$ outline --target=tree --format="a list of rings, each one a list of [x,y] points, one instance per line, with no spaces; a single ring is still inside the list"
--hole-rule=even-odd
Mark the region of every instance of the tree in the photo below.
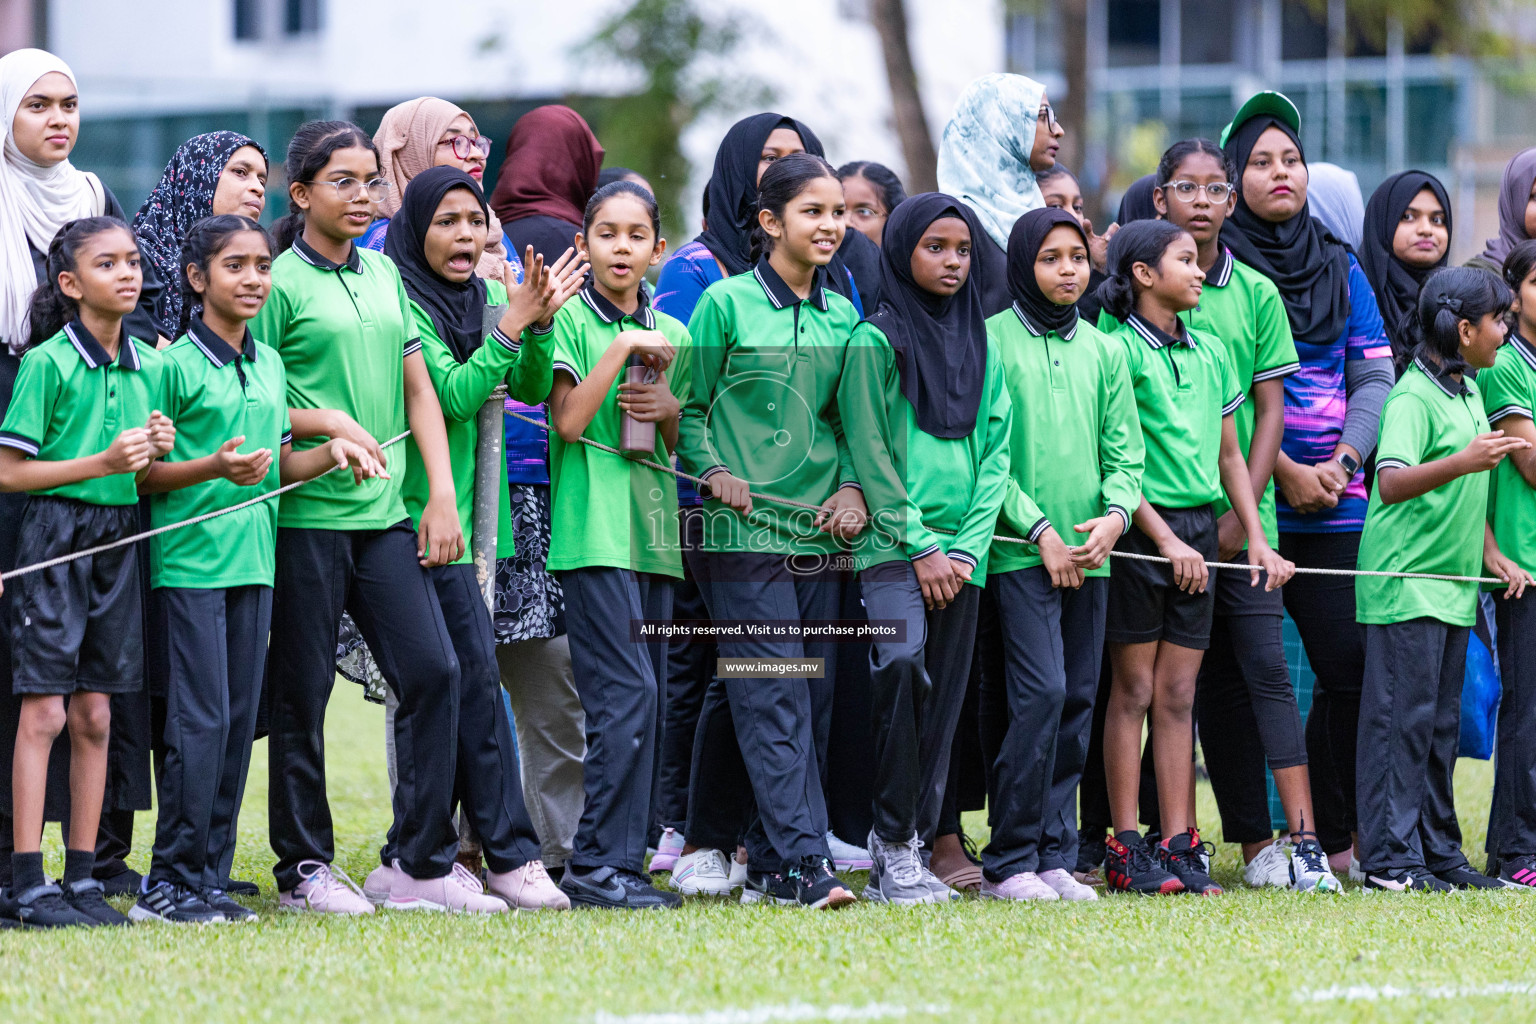
[[[904,0],[870,0],[869,12],[880,39],[889,83],[894,121],[908,171],[908,185],[914,193],[937,190],[936,166],[937,158],[933,140],[921,101],[909,40],[909,32]]]
[[[734,72],[727,78],[723,71],[745,32],[753,28],[738,16],[731,21],[705,15],[689,0],[635,0],[614,13],[577,51],[582,60],[606,60],[636,73],[641,86],[624,96],[586,102],[582,106],[593,113],[594,129],[605,146],[607,164],[632,166],[652,182],[670,237],[678,237],[689,218],[681,203],[691,169],[679,146],[683,132],[708,111],[768,104],[772,95],[760,80]]]

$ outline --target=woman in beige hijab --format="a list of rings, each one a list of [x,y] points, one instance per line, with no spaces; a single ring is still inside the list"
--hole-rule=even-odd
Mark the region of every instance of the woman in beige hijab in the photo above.
[[[422,97],[396,105],[386,112],[373,139],[380,152],[383,176],[392,186],[384,200],[378,203],[379,216],[360,240],[361,246],[382,252],[390,218],[397,212],[407,184],[417,175],[434,166],[446,165],[459,168],[478,182],[482,180],[491,146],[490,138],[480,135],[472,117],[458,106],[437,97]],[[509,288],[522,280],[522,267],[517,255],[509,251],[500,223],[492,213],[487,245],[476,271],[480,278],[499,280]]]

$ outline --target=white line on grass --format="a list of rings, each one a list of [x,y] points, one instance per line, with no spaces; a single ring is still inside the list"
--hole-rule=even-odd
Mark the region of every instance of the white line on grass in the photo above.
[[[900,1018],[913,1014],[936,1015],[947,1013],[949,1008],[941,1005],[923,1005],[911,1007],[891,1004],[840,1005],[818,1006],[801,1003],[706,1011],[699,1013],[655,1013],[620,1015],[600,1011],[595,1015],[594,1024],[772,1024],[776,1022],[827,1021],[851,1021]]]
[[[1536,981],[1494,983],[1482,985],[1413,986],[1409,987],[1360,985],[1337,986],[1321,989],[1300,989],[1294,994],[1297,999],[1304,1002],[1360,1001],[1374,1001],[1404,998],[1435,999],[1462,999],[1481,996],[1536,994]]]

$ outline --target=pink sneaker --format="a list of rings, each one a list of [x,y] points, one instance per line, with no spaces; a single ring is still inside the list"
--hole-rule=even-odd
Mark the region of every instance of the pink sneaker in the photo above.
[[[374,908],[344,871],[319,861],[307,860],[297,865],[302,881],[292,890],[280,894],[279,905],[280,910],[360,915],[373,914]]]
[[[486,895],[480,882],[461,864],[456,862],[448,875],[433,879],[415,879],[399,868],[384,907],[391,910],[416,910],[479,913],[499,913],[508,910],[508,904],[499,897]]]
[[[656,853],[652,856],[649,866],[650,872],[670,872],[684,849],[684,838],[677,830],[669,827],[664,830],[657,847]]]
[[[1076,901],[1097,900],[1097,895],[1094,889],[1076,880],[1071,872],[1059,868],[1040,872],[1037,877],[1047,885],[1063,900]]]
[[[535,911],[544,909],[555,910],[569,910],[571,905],[568,897],[553,882],[540,860],[533,860],[508,873],[487,872],[487,887],[490,893],[503,899],[515,910]]]
[[[1056,891],[1033,872],[1020,872],[999,883],[994,883],[983,877],[980,895],[984,898],[1004,900],[1041,900],[1046,901],[1057,900],[1061,898]]]
[[[382,905],[389,897],[396,879],[402,877],[403,873],[399,870],[397,862],[377,867],[368,875],[363,884],[362,893],[369,902],[375,905]]]

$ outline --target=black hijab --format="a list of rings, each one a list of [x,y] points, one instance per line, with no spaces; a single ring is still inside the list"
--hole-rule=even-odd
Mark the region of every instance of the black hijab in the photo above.
[[[1159,216],[1154,203],[1153,194],[1156,187],[1156,174],[1148,174],[1138,179],[1129,186],[1123,194],[1119,206],[1116,223],[1123,226],[1134,221],[1155,219]]]
[[[1372,286],[1394,354],[1400,365],[1405,364],[1413,346],[1407,335],[1410,318],[1416,316],[1419,291],[1426,278],[1436,270],[1447,265],[1449,250],[1432,267],[1420,268],[1407,265],[1394,254],[1393,243],[1398,224],[1412,200],[1425,188],[1430,189],[1445,212],[1445,220],[1448,236],[1452,227],[1450,202],[1444,185],[1432,175],[1418,170],[1408,170],[1387,178],[1375,191],[1365,208],[1364,225],[1359,259],[1364,273]]]
[[[757,167],[767,138],[778,128],[789,128],[798,134],[806,152],[825,159],[824,146],[812,130],[797,120],[777,113],[765,112],[744,118],[730,128],[719,146],[705,196],[706,228],[695,240],[703,244],[732,276],[752,270],[750,238],[757,223]],[[828,285],[839,294],[851,300],[855,291],[840,251],[828,265]]]
[[[465,362],[484,341],[484,309],[488,298],[485,281],[473,273],[464,283],[449,282],[428,265],[424,251],[424,239],[440,202],[448,192],[461,187],[471,192],[489,220],[489,210],[481,188],[469,175],[452,166],[435,166],[413,178],[404,190],[399,211],[391,219],[383,250],[397,266],[408,296],[428,313],[438,334],[460,364]]]
[[[1263,113],[1249,119],[1229,135],[1224,150],[1238,174],[1236,208],[1224,225],[1220,237],[1236,258],[1262,273],[1278,286],[1296,342],[1330,346],[1342,335],[1350,312],[1348,248],[1311,215],[1307,205],[1285,223],[1271,223],[1256,215],[1245,202],[1241,181],[1251,152],[1262,133],[1275,126],[1289,137],[1305,161],[1304,149],[1294,131],[1275,117]]]
[[[1044,240],[1054,228],[1064,225],[1072,227],[1083,239],[1084,248],[1088,247],[1088,239],[1076,217],[1068,211],[1060,208],[1043,208],[1026,212],[1015,224],[1008,239],[1007,282],[1010,295],[1032,323],[1045,330],[1053,329],[1064,334],[1072,328],[1079,316],[1078,307],[1074,304],[1060,305],[1050,300],[1040,289],[1035,273],[1035,261]],[[1082,287],[1087,290],[1090,284],[1085,272]]]
[[[958,218],[969,226],[973,247],[984,235],[978,221],[959,199],[940,193],[927,193],[910,197],[893,210],[886,224],[881,249],[881,297],[879,309],[867,320],[883,332],[894,350],[903,394],[913,408],[918,427],[933,437],[956,439],[969,436],[976,428],[986,368],[986,331],[978,287],[969,277],[954,296],[939,297],[918,287],[911,273],[911,257],[931,224],[944,217]]]

